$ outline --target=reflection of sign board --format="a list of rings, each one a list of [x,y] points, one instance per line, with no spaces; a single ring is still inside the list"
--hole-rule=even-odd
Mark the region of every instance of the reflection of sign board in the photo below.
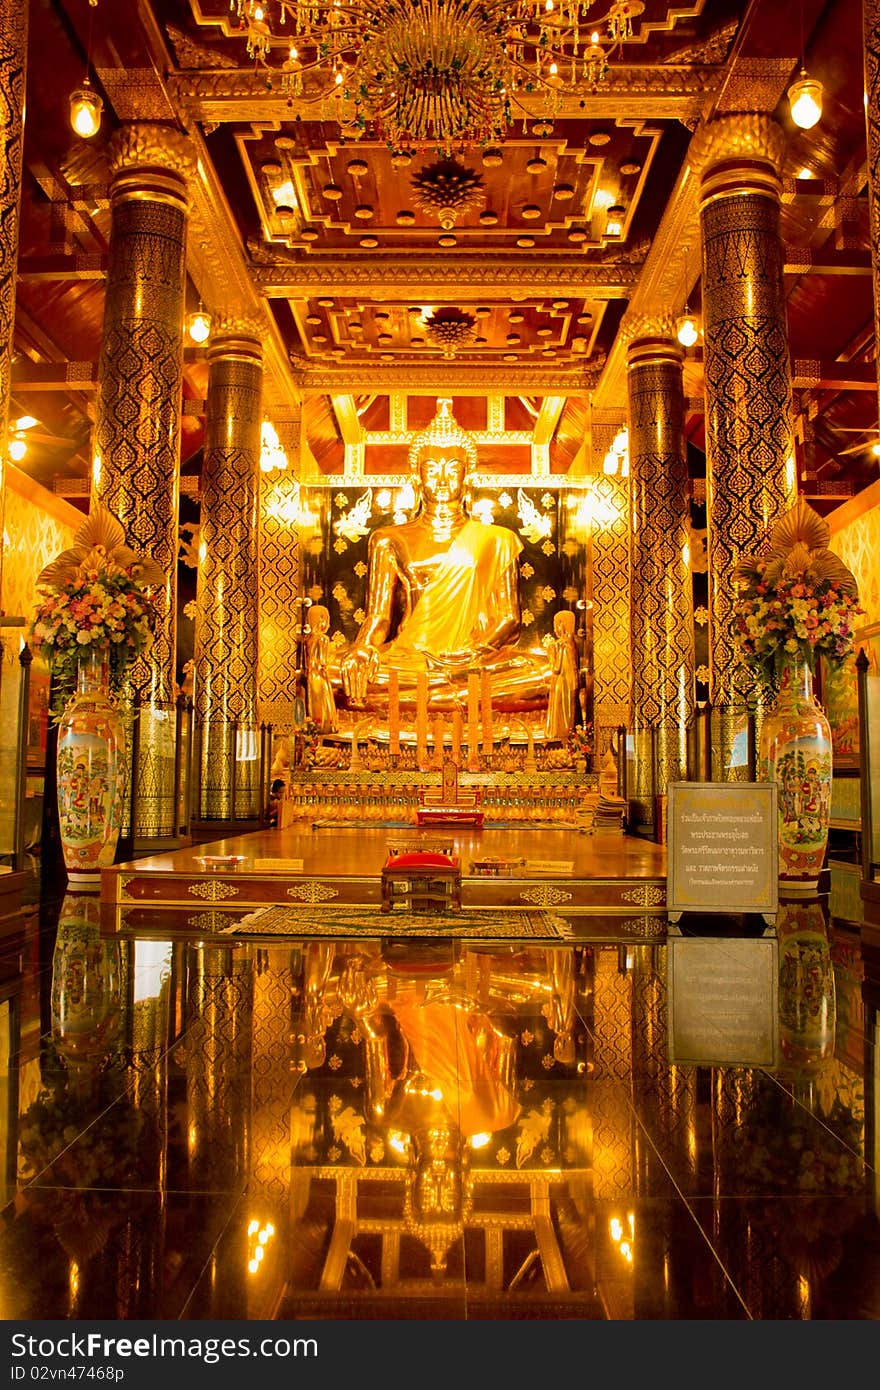
[[[683,912],[776,914],[778,901],[777,794],[776,783],[681,783],[669,783],[667,910],[673,921]]]
[[[757,938],[682,937],[670,934],[667,946],[668,1051],[671,1064],[775,1066],[778,1060],[778,942],[774,935]]]

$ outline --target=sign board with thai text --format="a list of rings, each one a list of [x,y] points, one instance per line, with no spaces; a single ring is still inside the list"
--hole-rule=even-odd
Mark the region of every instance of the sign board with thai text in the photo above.
[[[775,782],[749,783],[701,783],[681,782],[668,784],[667,912],[673,922],[684,912],[776,915],[778,901],[777,788]]]
[[[574,875],[574,860],[530,859],[526,858],[523,871],[527,875],[545,875],[562,877]]]
[[[772,931],[758,938],[684,937],[673,927],[667,941],[668,1054],[670,1063],[681,1065],[776,1067],[780,1055],[777,1004],[778,978],[778,941]]]

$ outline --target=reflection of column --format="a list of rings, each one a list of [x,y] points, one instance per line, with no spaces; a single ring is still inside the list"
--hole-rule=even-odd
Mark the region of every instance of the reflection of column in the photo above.
[[[689,511],[681,363],[683,354],[673,337],[671,321],[632,321],[625,325],[630,336],[628,354],[629,436],[631,526],[631,590],[630,603],[633,670],[633,730],[635,741],[635,785],[631,793],[632,823],[653,824],[654,810],[649,801],[651,784],[651,726],[655,731],[656,793],[663,796],[669,782],[686,777],[686,735],[694,704],[694,655],[692,590],[688,553]]]
[[[248,1162],[250,1115],[248,1101],[250,1090],[253,982],[250,960],[231,948],[206,946],[190,950],[186,1049],[189,1179],[195,1189],[214,1189],[243,1180]]]
[[[880,0],[862,0],[863,32],[868,183],[870,226],[870,243],[872,255],[874,302],[875,343],[880,346]],[[880,351],[877,352],[877,366],[880,373]]]
[[[243,325],[227,324],[213,337],[210,348],[201,512],[195,663],[197,715],[201,723],[201,815],[213,818],[229,818],[235,805],[236,816],[255,816],[259,813],[256,720],[256,680],[258,653],[257,511],[261,432],[262,355],[258,332]],[[240,728],[237,749],[233,724]],[[233,792],[233,768],[237,784]]]
[[[27,50],[28,6],[16,0],[0,0],[0,123],[3,177],[0,183],[0,436],[3,446],[0,450],[0,585],[2,578],[5,496],[6,432],[10,398],[10,381],[15,315],[16,271],[18,253],[26,58]]]
[[[166,582],[155,598],[158,613],[152,648],[133,668],[132,682],[141,698],[169,702],[174,694],[176,630],[176,573],[178,538],[178,475],[183,356],[182,322],[184,306],[187,202],[185,176],[190,160],[189,141],[172,128],[149,123],[122,126],[111,139],[111,227],[96,412],[94,459],[95,495],[120,519],[131,547],[150,556],[165,570]]]
[[[795,501],[791,406],[791,384],[779,217],[781,184],[779,170],[786,142],[782,130],[768,115],[739,114],[719,117],[698,130],[691,145],[691,161],[701,172],[702,280],[707,441],[708,549],[711,596],[711,692],[713,704],[729,707],[713,729],[713,779],[724,780],[745,776],[744,768],[729,768],[736,716],[729,706],[742,706],[755,683],[737,654],[733,638],[736,567],[742,556],[758,553],[769,525]]]

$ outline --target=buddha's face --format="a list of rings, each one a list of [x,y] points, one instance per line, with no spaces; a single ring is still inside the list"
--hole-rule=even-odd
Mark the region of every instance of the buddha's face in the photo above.
[[[421,453],[418,460],[417,470],[423,494],[428,500],[440,503],[456,502],[461,498],[468,469],[468,460],[464,449],[454,445],[428,445]]]

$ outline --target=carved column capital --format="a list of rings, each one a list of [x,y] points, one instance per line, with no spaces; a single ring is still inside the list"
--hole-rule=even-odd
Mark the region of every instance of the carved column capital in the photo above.
[[[125,198],[148,198],[160,201],[173,201],[187,208],[187,181],[195,169],[195,153],[191,140],[173,126],[147,122],[136,122],[123,124],[110,139],[108,150],[109,163],[112,181],[111,195],[115,201]]]
[[[621,323],[620,332],[627,349],[627,361],[630,368],[644,361],[673,361],[679,364],[683,359],[683,351],[675,336],[674,318],[669,312],[646,314],[630,311],[624,317]]]
[[[779,198],[781,191],[781,169],[786,143],[785,133],[773,117],[764,113],[744,112],[719,116],[702,125],[692,139],[688,153],[689,164],[701,177],[701,196],[704,204],[709,198],[737,192],[765,192]]]
[[[216,318],[214,322],[207,354],[209,362],[225,357],[243,358],[254,362],[258,365],[262,365],[262,343],[265,333],[265,325],[255,316],[234,315],[226,313]]]

